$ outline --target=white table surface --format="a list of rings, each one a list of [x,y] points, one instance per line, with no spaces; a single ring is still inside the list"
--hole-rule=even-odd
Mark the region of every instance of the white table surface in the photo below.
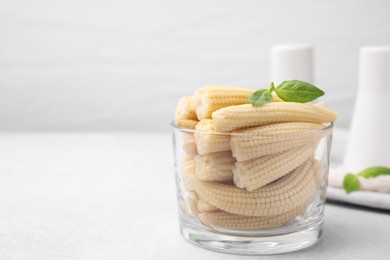
[[[275,256],[259,257],[250,257],[221,254],[199,248],[186,242],[179,234],[173,171],[171,139],[168,134],[92,133],[0,133],[0,259],[54,259],[203,259],[364,259],[384,259],[390,255],[390,213],[349,206],[330,204],[326,206],[325,228],[323,241],[315,247],[296,253]]]

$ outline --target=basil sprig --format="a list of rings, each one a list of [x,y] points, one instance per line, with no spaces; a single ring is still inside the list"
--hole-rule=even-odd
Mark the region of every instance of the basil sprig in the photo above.
[[[362,171],[357,174],[348,173],[344,178],[343,183],[343,187],[346,192],[349,193],[360,190],[361,185],[358,176],[359,176],[363,177],[367,179],[372,178],[383,175],[390,175],[390,168],[385,167],[381,166],[376,166],[378,167],[370,167]]]
[[[279,86],[275,87],[273,81],[269,89],[261,89],[256,91],[249,96],[249,100],[253,106],[257,106],[272,102],[272,92],[276,93],[278,97],[285,101],[290,102],[295,102],[304,103],[312,101],[325,94],[322,90],[309,83],[303,81],[297,80],[291,80],[287,81],[283,81]]]
[[[266,89],[260,89],[249,96],[249,100],[252,104],[254,106],[262,105],[263,104],[272,102],[272,95],[270,91]]]

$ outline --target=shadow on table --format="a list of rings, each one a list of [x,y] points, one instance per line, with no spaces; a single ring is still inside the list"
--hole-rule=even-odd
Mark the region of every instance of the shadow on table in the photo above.
[[[336,201],[327,199],[327,202],[325,203],[337,206],[341,206],[352,210],[362,210],[367,211],[384,214],[390,214],[390,210],[376,208],[359,205],[352,204],[344,202]]]

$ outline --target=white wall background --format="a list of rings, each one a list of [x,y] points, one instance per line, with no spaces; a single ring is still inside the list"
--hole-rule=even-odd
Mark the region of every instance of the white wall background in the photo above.
[[[111,0],[107,1],[79,0],[56,1],[48,0],[1,0],[0,5],[0,130],[168,130],[176,102],[180,96],[191,94],[196,88],[210,84],[220,84],[259,88],[269,85],[269,49],[272,44],[293,43],[311,43],[316,46],[316,84],[327,92],[325,100],[330,107],[340,112],[339,126],[348,126],[356,91],[358,51],[362,45],[390,45],[390,0],[329,0],[325,1],[305,0],[201,0],[193,1],[173,0],[159,1]]]

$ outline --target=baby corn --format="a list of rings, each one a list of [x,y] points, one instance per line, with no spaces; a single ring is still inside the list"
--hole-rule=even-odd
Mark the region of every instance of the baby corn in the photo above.
[[[203,155],[195,155],[195,162],[196,176],[199,180],[210,181],[226,181],[233,180],[233,174],[232,169],[236,160],[232,156],[231,151],[222,152],[214,153]]]
[[[192,184],[193,182],[192,178],[195,178],[195,164],[194,159],[188,156],[184,158],[183,163],[183,172],[182,177],[184,188],[188,191],[194,191]]]
[[[209,86],[198,89],[195,93],[195,96],[193,100],[193,107],[195,108],[198,119],[211,118],[211,114],[215,111],[221,108],[229,106],[249,103],[248,96],[252,94],[255,91],[251,89],[216,86],[215,86]]]
[[[285,223],[293,219],[304,212],[311,200],[307,200],[307,201],[295,208],[282,214],[273,216],[260,216],[254,217],[248,216],[244,216],[233,214],[218,210],[219,211],[200,211],[199,218],[202,223],[207,226],[212,227],[214,226],[226,228],[241,229],[250,229],[271,228],[283,225]],[[199,210],[199,203],[198,208]]]
[[[179,119],[181,120],[176,120],[177,127],[178,126],[184,128],[195,129],[195,128],[199,121],[195,120],[185,119]]]
[[[198,200],[197,208],[199,212],[207,212],[216,211],[219,209],[214,206],[210,204],[203,200]]]
[[[289,173],[301,165],[311,157],[315,148],[313,143],[308,144],[297,149],[291,149],[281,153],[276,154],[236,163],[233,169],[234,179],[235,185],[240,188],[245,188],[249,191],[252,191],[272,182]]]
[[[220,209],[233,214],[248,216],[271,216],[283,214],[301,205],[302,201],[306,201],[311,198],[315,192],[317,182],[312,160],[309,160],[289,174],[263,187],[251,192],[229,185],[217,182],[211,182],[201,181],[193,178],[192,186],[201,199]]]
[[[215,131],[232,131],[250,127],[259,126],[276,123],[289,122],[299,122],[320,123],[331,122],[335,121],[337,117],[337,113],[323,107],[310,104],[289,102],[272,102],[256,107],[254,107],[250,104],[239,105],[222,108],[214,112],[212,115]]]
[[[175,119],[176,123],[181,120],[198,120],[196,115],[195,110],[192,106],[194,96],[183,96],[179,101],[175,111]]]
[[[195,139],[192,140],[188,139],[186,141],[185,139],[182,147],[184,151],[187,155],[193,156],[198,153],[198,150],[196,148],[196,144]]]
[[[195,163],[194,158],[192,158],[188,156],[184,158],[183,163],[183,167],[184,173],[189,174],[195,174]]]
[[[190,192],[187,198],[187,207],[190,214],[194,216],[198,216],[199,212],[197,208],[197,206],[199,199],[198,195],[194,192]]]
[[[205,154],[231,150],[230,149],[230,140],[229,136],[219,134],[205,133],[196,132],[194,135],[196,141],[197,151],[201,154]],[[196,125],[195,129],[203,131],[214,131],[214,127],[212,119],[203,119]]]
[[[321,124],[319,124],[300,122],[292,122],[290,123],[282,123],[263,126],[246,129],[238,132],[238,135],[233,135],[230,142],[233,155],[238,162],[281,152],[304,145],[317,140],[322,136],[322,133],[310,130],[317,130],[325,127]]]

